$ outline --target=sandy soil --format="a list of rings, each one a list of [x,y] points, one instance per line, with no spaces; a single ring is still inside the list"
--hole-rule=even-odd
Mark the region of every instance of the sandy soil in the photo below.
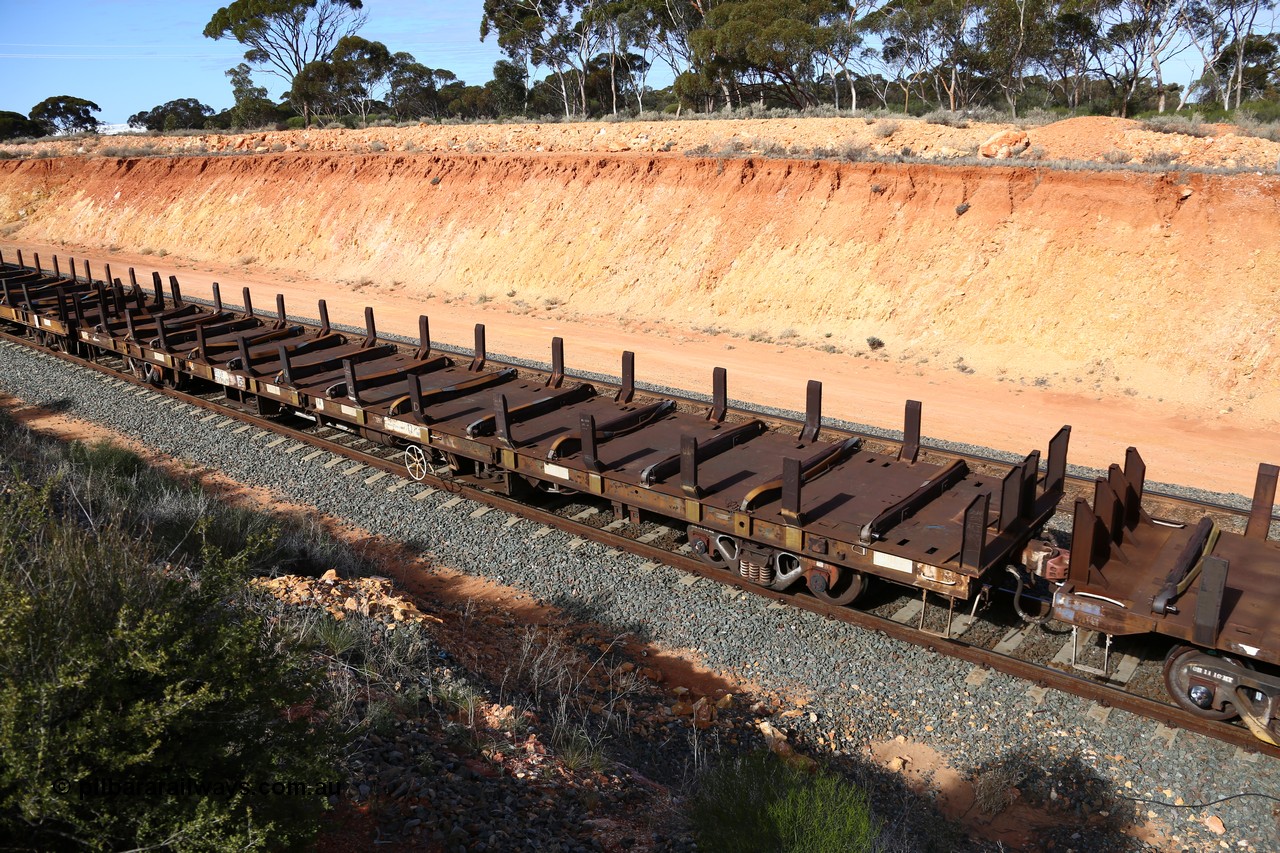
[[[1280,177],[1065,171],[1020,168],[685,158],[679,155],[340,155],[308,153],[223,158],[63,159],[0,163],[0,219],[10,240],[118,249],[305,277],[360,291],[496,306],[532,317],[579,318],[627,329],[658,323],[681,335],[716,333],[842,355],[866,354],[872,338],[886,344],[875,355],[910,368],[924,364],[1067,391],[1149,397],[1272,421],[1280,420],[1280,320]]]
[[[367,285],[358,291],[318,281],[285,280],[268,272],[189,265],[164,258],[163,274],[177,274],[185,294],[208,298],[212,281],[221,281],[225,300],[239,302],[239,285],[249,285],[256,294],[255,304],[271,311],[274,293],[283,293],[289,313],[314,315],[314,299],[325,297],[333,320],[360,326],[364,305],[373,305],[379,330],[416,337],[418,313],[430,315],[433,339],[469,347],[475,322],[486,323],[490,352],[548,361],[551,336],[565,338],[567,367],[618,373],[622,349],[637,352],[637,378],[709,394],[713,366],[728,368],[730,397],[797,410],[803,409],[805,381],[816,377],[824,382],[824,411],[829,415],[887,427],[899,427],[906,398],[924,401],[924,435],[1022,453],[1041,448],[1061,424],[1073,425],[1070,462],[1097,468],[1122,461],[1126,446],[1135,445],[1144,454],[1150,479],[1251,496],[1258,461],[1280,460],[1280,433],[1265,422],[1249,421],[1229,412],[1206,412],[1200,407],[1137,399],[1121,394],[1098,396],[999,381],[995,377],[924,365],[905,367],[894,361],[827,353],[712,335],[683,333],[652,325],[628,329],[611,322],[515,314],[494,305],[445,304],[442,298],[421,299]],[[119,253],[109,256],[114,273],[131,265],[148,273],[158,261],[152,257]],[[72,247],[26,244],[25,250],[92,258],[97,270],[100,256]]]
[[[1062,422],[1074,425],[1072,462],[1103,468],[1134,444],[1145,454],[1152,479],[1250,494],[1257,462],[1280,460],[1280,178],[1274,174],[1091,170],[1060,161],[1172,157],[1191,165],[1274,169],[1280,145],[1220,127],[1206,137],[1156,133],[1133,121],[1085,117],[1029,129],[1031,149],[1011,165],[823,161],[749,154],[864,144],[885,155],[903,147],[943,159],[970,152],[1002,125],[951,127],[919,121],[868,123],[860,118],[532,125],[474,125],[110,140],[199,156],[120,158],[94,155],[107,140],[55,142],[77,157],[0,161],[0,248],[92,257],[94,263],[179,274],[188,292],[198,296],[219,279],[228,298],[253,283],[260,307],[278,290],[300,314],[323,295],[337,318],[358,324],[364,304],[374,305],[383,330],[414,335],[418,313],[430,314],[436,338],[466,346],[475,322],[488,322],[493,351],[543,359],[553,333],[565,336],[570,364],[615,373],[621,349],[636,350],[642,379],[704,391],[713,366],[729,367],[732,397],[799,409],[808,377],[824,380],[829,415],[885,426],[897,425],[905,398],[924,400],[926,434],[1018,452],[1041,446]],[[685,157],[698,146],[736,156]],[[218,147],[255,156],[209,156]]]
[[[880,156],[900,155],[908,148],[912,156],[946,161],[975,155],[984,141],[1005,130],[1026,131],[1030,144],[1021,161],[1132,162],[1172,161],[1185,166],[1275,170],[1280,153],[1280,143],[1258,138],[1230,125],[1206,125],[1203,137],[1155,132],[1139,121],[1102,117],[1080,117],[1038,126],[975,122],[953,127],[917,119],[849,117],[684,121],[435,125],[399,128],[379,127],[352,131],[315,129],[295,131],[169,136],[117,136],[62,140],[44,139],[21,145],[0,145],[0,149],[18,157],[86,155],[111,157],[163,153],[202,154],[307,151],[366,153],[373,151],[457,153],[538,152],[572,153],[673,152],[677,154],[705,146],[711,154],[724,151],[807,154],[818,148],[840,152],[850,145]]]

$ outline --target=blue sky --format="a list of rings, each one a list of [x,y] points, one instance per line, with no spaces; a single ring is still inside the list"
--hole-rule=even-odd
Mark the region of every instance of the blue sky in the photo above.
[[[234,102],[225,71],[242,61],[244,47],[231,39],[212,41],[201,34],[213,12],[230,0],[169,0],[0,0],[0,109],[27,114],[33,106],[51,95],[70,95],[88,99],[103,108],[97,117],[105,123],[124,123],[130,115],[177,98],[194,97],[219,111]],[[478,39],[483,0],[432,2],[428,0],[363,0],[369,19],[359,35],[385,43],[393,52],[408,51],[426,66],[449,69],[470,84],[490,80],[493,63],[502,57],[493,37],[483,44]],[[278,78],[259,72],[254,80],[278,97],[288,87]]]

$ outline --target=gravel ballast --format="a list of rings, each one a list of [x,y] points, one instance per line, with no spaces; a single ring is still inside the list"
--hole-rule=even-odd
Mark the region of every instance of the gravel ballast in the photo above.
[[[128,386],[114,388],[99,374],[7,343],[0,348],[0,388],[29,403],[99,423],[167,454],[221,470],[230,478],[277,492],[284,500],[311,506],[385,537],[414,544],[440,563],[513,586],[613,630],[634,632],[671,648],[692,649],[706,666],[771,690],[809,694],[804,715],[783,721],[797,744],[819,753],[815,738],[835,732],[833,750],[851,755],[865,754],[866,744],[903,736],[933,748],[965,777],[1008,768],[1023,793],[1077,814],[1080,824],[1052,829],[1053,850],[1151,849],[1119,828],[1149,821],[1175,839],[1173,849],[1271,850],[1280,845],[1274,808],[1280,800],[1280,762],[1185,732],[1174,732],[1143,718],[1112,710],[1101,724],[1096,706],[1077,697],[1043,690],[997,673],[977,680],[964,662],[748,595],[735,595],[715,583],[680,584],[684,574],[590,542],[571,549],[569,537],[558,531],[534,538],[538,526],[524,521],[509,527],[502,511],[471,517],[477,505],[467,500],[442,509],[452,496],[443,490],[417,501],[413,487],[387,491],[394,481],[336,476],[324,467],[328,454],[308,461],[250,437],[257,433],[234,434],[204,412]],[[1204,821],[1215,815],[1226,830],[1218,835]]]

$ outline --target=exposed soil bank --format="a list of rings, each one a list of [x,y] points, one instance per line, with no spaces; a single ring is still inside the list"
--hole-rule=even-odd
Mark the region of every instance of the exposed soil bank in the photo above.
[[[323,280],[376,283],[408,296],[446,296],[508,305],[518,312],[551,307],[586,319],[655,322],[858,353],[873,335],[887,344],[876,357],[977,370],[1069,391],[1152,396],[1277,421],[1280,362],[1276,340],[1280,294],[1280,176],[1055,171],[1030,167],[976,167],[743,159],[691,159],[668,155],[424,154],[338,155],[302,153],[229,158],[55,159],[0,163],[0,220],[14,223],[9,239],[142,251],[162,248],[196,262],[236,262]]]

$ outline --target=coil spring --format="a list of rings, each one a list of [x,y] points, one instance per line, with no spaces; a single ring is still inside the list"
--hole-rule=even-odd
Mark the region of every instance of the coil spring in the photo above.
[[[751,561],[744,553],[740,559],[739,568],[739,573],[741,577],[759,585],[768,586],[774,581],[775,571],[770,561],[762,564]]]

